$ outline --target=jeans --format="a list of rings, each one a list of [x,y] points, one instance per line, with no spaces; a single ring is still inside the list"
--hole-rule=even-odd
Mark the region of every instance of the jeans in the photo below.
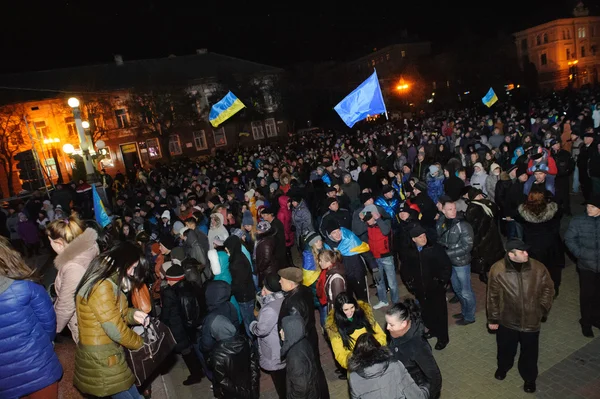
[[[460,302],[463,316],[465,321],[475,321],[476,299],[471,284],[471,265],[459,266],[454,266],[453,264],[451,279],[452,286]]]
[[[579,171],[578,166],[575,166],[573,176],[573,185],[572,189],[573,193],[578,193],[580,188],[579,175]]]
[[[142,395],[138,392],[136,385],[132,385],[128,390],[117,393],[112,395],[112,399],[143,399]]]
[[[240,311],[242,318],[243,323],[248,337],[252,338],[253,337],[250,331],[249,326],[251,322],[255,320],[254,312],[254,308],[255,304],[253,300],[246,302],[238,302]]]
[[[317,308],[319,312],[319,316],[320,324],[323,328],[324,327],[326,318],[327,316],[327,305],[319,305]]]
[[[198,336],[198,342],[193,345],[194,350],[199,360],[205,375],[212,383],[213,380],[213,374],[208,365],[200,349],[200,345],[199,344],[200,340],[200,336]]]
[[[507,221],[506,227],[507,231],[507,239],[516,238],[523,239],[523,229],[522,225],[514,220],[509,220],[511,221]]]
[[[392,303],[394,304],[399,302],[399,293],[398,284],[396,278],[396,273],[393,256],[388,256],[390,257],[378,258],[376,261],[379,267],[379,279],[375,281],[377,289],[377,294],[381,302],[387,302],[387,294],[386,279],[390,290]]]

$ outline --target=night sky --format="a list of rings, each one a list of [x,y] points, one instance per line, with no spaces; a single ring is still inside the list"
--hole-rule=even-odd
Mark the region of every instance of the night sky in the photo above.
[[[397,42],[403,29],[433,42],[435,52],[465,32],[484,37],[494,36],[500,31],[509,33],[560,17],[568,17],[576,1],[571,0],[467,1],[400,1],[383,6],[386,2],[357,2],[352,6],[346,1],[343,10],[332,6],[312,5],[308,2],[278,2],[275,6],[255,5],[236,8],[233,1],[196,1],[196,7],[180,1],[136,0],[107,1],[68,0],[12,1],[10,6],[3,4],[0,26],[0,72],[14,72],[98,63],[112,62],[114,54],[122,54],[125,60],[192,54],[198,48],[282,67],[309,61],[349,60],[364,55],[376,47],[382,47]],[[598,15],[597,5],[593,13]]]

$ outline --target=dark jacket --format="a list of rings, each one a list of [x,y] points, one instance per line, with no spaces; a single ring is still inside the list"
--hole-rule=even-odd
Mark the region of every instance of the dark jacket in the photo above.
[[[427,174],[429,173],[429,166],[425,161],[421,162],[417,160],[416,160],[414,164],[412,172],[412,176],[416,177],[421,181],[426,182],[427,178]]]
[[[454,201],[458,200],[461,196],[461,192],[465,185],[463,181],[455,175],[451,174],[449,178],[444,181],[444,191],[446,195],[447,195]]]
[[[438,242],[445,248],[453,266],[464,266],[470,264],[474,238],[473,230],[470,224],[464,220],[460,214],[454,220],[447,221],[444,215],[438,219],[437,226]]]
[[[310,342],[306,337],[305,324],[303,318],[299,315],[295,314],[284,317],[281,324],[284,332],[284,340],[281,350],[281,358],[286,360],[286,390],[288,399],[317,399],[321,397],[319,383],[317,362],[315,358],[315,353]]]
[[[237,328],[224,316],[217,316],[212,324],[211,333],[215,338],[217,343],[211,353],[210,361],[213,371],[213,393],[216,398],[223,399],[258,399],[260,395],[259,388],[260,373],[258,361],[258,355],[255,348],[251,346],[247,338],[237,332]]]
[[[187,296],[193,300],[196,293],[194,287],[190,282],[183,280],[172,286],[167,286],[161,290],[161,295],[162,311],[159,319],[169,327],[177,344],[174,351],[181,352],[190,347],[196,340],[195,329],[186,326],[187,321],[182,306],[182,296]]]
[[[545,266],[531,257],[528,262],[524,263],[519,272],[506,255],[504,259],[497,262],[491,268],[488,282],[487,301],[488,323],[501,325],[514,330],[526,332],[535,332],[540,330],[541,319],[548,314],[552,305],[554,293],[554,284]]]
[[[325,280],[323,287],[324,293],[327,299],[327,313],[333,309],[335,299],[339,293],[346,291],[346,284],[344,272],[343,264],[339,263],[335,263],[333,266],[326,271]]]
[[[55,208],[59,205],[61,206],[66,215],[70,215],[70,205],[73,200],[73,196],[70,190],[64,188],[62,189],[55,190],[52,196],[52,204]]]
[[[600,273],[600,217],[592,217],[584,214],[573,217],[569,225],[565,237],[565,243],[569,249],[577,259],[577,264],[580,269],[591,271],[595,273]]]
[[[51,300],[43,286],[27,280],[13,280],[0,275],[0,344],[0,398],[18,398],[31,394],[56,382],[61,378],[63,371],[60,363],[55,353],[52,342],[56,333],[56,319]]]
[[[421,220],[421,224],[426,228],[434,228],[436,223],[435,218],[437,214],[437,209],[436,205],[433,201],[429,196],[426,191],[420,193],[413,199],[413,203],[418,205],[422,215]]]
[[[403,280],[408,290],[418,298],[427,298],[430,292],[443,289],[449,280],[452,272],[452,265],[448,256],[442,246],[432,241],[428,240],[426,245],[420,252],[414,242],[410,247],[404,249],[400,254],[401,264],[402,262],[401,275]]]
[[[282,321],[284,317],[289,316],[292,312],[296,312],[301,316],[304,321],[304,331],[306,331],[307,338],[311,346],[312,346],[314,355],[319,357],[318,337],[315,323],[315,319],[313,295],[311,289],[303,285],[299,285],[294,289],[286,293],[280,311],[278,321],[278,331],[280,331],[282,327]]]
[[[438,398],[441,392],[442,384],[442,377],[438,366],[432,353],[431,347],[428,342],[423,336],[424,332],[423,323],[419,320],[411,321],[411,326],[408,331],[404,336],[391,339],[388,346],[392,351],[395,358],[403,364],[417,385],[422,386],[430,384],[430,398]]]
[[[518,206],[522,204],[525,200],[524,189],[525,184],[521,182],[516,179],[507,190],[506,200],[504,202],[504,215],[511,218],[515,219],[518,213]]]
[[[209,312],[203,322],[201,331],[200,346],[201,351],[207,355],[212,351],[216,343],[215,339],[211,334],[211,326],[216,317],[220,315],[229,319],[234,326],[239,327],[239,321],[237,311],[234,306],[230,301],[231,295],[231,286],[225,281],[218,280],[207,283],[205,293],[205,300]]]
[[[275,251],[275,257],[281,268],[287,266],[286,253],[286,243],[285,226],[279,219],[275,218],[271,224],[271,228],[275,230],[275,240],[276,244]]]
[[[327,235],[324,229],[327,224],[329,220],[333,220],[337,222],[340,226],[348,229],[352,229],[352,216],[349,211],[345,209],[339,208],[338,211],[334,212],[328,209],[323,215],[319,228],[319,231],[322,236],[326,236]]]
[[[478,270],[479,272],[488,271],[489,267],[504,256],[504,249],[498,228],[496,222],[496,216],[498,212],[496,204],[487,199],[470,201],[465,215],[466,220],[471,226],[474,234],[472,255],[473,263],[483,261],[481,267],[485,267],[485,270]]]
[[[198,232],[194,230],[188,230],[187,237],[184,246],[186,252],[186,256],[196,259],[200,264],[206,266],[208,265],[207,250],[205,250],[200,241]],[[205,234],[206,240],[208,240]]]
[[[503,217],[513,215],[514,209],[510,209],[510,205],[508,201],[509,200],[508,195],[510,188],[513,184],[513,183],[509,176],[506,172],[501,172],[499,181],[497,183],[495,189],[495,202],[499,208],[500,216]]]
[[[229,270],[232,277],[232,282],[231,286],[233,295],[239,303],[249,302],[255,299],[255,289],[252,277],[252,269],[249,261],[242,251],[242,246],[240,237],[232,236],[228,237],[224,244],[229,252]]]
[[[523,205],[520,205],[518,209],[519,214],[517,220],[523,225],[523,241],[532,247],[528,251],[530,257],[535,259],[547,267],[552,267],[556,266],[565,267],[565,257],[562,240],[560,236],[560,223],[562,215],[558,205],[554,202],[549,202],[542,214],[536,215]]]
[[[276,246],[277,244],[275,234],[275,230],[271,228],[266,232],[261,234],[257,234],[257,239],[255,252],[256,254],[256,273],[258,277],[258,286],[262,287],[263,278],[271,273],[277,273],[281,267],[285,267],[285,263],[280,263],[276,256]]]

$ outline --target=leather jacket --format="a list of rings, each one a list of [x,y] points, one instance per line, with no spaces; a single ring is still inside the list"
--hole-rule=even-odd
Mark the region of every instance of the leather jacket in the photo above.
[[[259,384],[260,374],[258,356],[254,348],[251,347],[246,337],[241,335],[237,335],[218,343],[211,354],[211,362],[214,372],[213,393],[216,398],[240,399],[255,398],[259,398]]]
[[[495,263],[490,270],[488,285],[487,300],[488,323],[493,324],[498,324],[511,329],[524,332],[535,332],[540,331],[541,319],[548,314],[552,305],[554,293],[554,284],[545,266],[537,260],[530,258],[528,262],[524,263],[519,272],[506,255],[505,258]]]
[[[471,226],[461,215],[457,215],[453,220],[448,220],[443,216],[440,217],[437,224],[438,243],[442,245],[446,250],[447,254],[451,261],[453,266],[465,266],[470,264],[471,260],[471,253],[473,248],[474,234]]]

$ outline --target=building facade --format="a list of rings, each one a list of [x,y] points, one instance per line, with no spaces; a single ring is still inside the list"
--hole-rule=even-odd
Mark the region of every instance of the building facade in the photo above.
[[[540,88],[544,90],[553,90],[598,83],[600,66],[600,16],[590,16],[588,11],[583,4],[579,3],[573,12],[573,18],[559,19],[518,32],[514,34],[516,46],[521,68],[525,69],[528,65],[533,64],[537,71]]]

